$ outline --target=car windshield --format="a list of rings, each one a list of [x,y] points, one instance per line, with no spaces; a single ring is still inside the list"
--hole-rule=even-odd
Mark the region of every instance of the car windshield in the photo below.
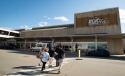
[[[37,44],[37,47],[45,47],[45,44]]]

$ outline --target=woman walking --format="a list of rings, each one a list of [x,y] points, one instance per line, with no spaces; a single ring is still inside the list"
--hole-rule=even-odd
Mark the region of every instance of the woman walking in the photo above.
[[[49,61],[50,56],[48,52],[48,48],[44,48],[42,53],[41,56],[41,61],[43,64],[41,70],[41,71],[45,70],[46,63]]]

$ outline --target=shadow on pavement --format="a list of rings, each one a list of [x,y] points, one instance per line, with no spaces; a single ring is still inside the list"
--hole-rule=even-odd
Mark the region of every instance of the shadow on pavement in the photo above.
[[[20,67],[15,67],[12,69],[36,69],[42,67],[40,66],[41,67],[33,66],[18,66]]]
[[[37,75],[41,75],[42,73],[39,71],[35,71],[31,70],[33,71],[20,72],[11,73],[7,74],[7,76],[12,75],[10,76],[19,75],[27,75],[25,76],[29,75],[33,76]]]
[[[31,76],[39,75],[48,74],[60,74],[58,72],[46,71],[42,72],[39,70],[35,71],[31,71],[23,72],[19,72],[11,73],[7,74],[7,76],[12,75],[10,76],[19,75],[23,75],[24,76],[24,75],[28,76],[26,75]]]
[[[125,61],[125,56],[124,55],[122,56],[111,56],[107,59],[117,60],[120,60]]]
[[[50,70],[46,71],[48,70],[44,71],[39,70],[41,69],[41,66],[37,67],[39,66],[18,66],[20,67],[15,67],[12,69],[20,69],[20,71],[14,73],[10,73],[6,75],[8,76],[11,75],[9,76],[20,75],[27,75],[25,76],[29,75],[27,76],[31,75],[32,76],[46,74],[59,74],[58,71],[58,69],[54,69]]]

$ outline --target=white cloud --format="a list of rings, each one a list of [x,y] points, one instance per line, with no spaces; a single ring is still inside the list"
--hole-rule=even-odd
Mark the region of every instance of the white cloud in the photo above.
[[[124,30],[125,26],[125,9],[119,9],[120,16],[121,26],[122,33],[125,33],[125,28]]]
[[[65,21],[69,21],[69,19],[67,17],[63,16],[59,16],[57,17],[58,16],[54,17],[54,20],[58,20]]]
[[[50,23],[56,22],[54,23],[58,22],[55,20],[59,20],[65,22],[69,21],[69,19],[67,17],[63,16],[58,16],[52,17],[52,18],[47,16],[43,16],[43,20],[34,25],[29,25],[31,26],[27,25],[20,26],[20,28],[27,29],[31,29],[33,27],[39,27],[40,26],[41,27],[46,26],[50,26],[48,25],[50,21]]]
[[[39,22],[38,25],[41,26],[47,26],[48,24],[48,22]]]

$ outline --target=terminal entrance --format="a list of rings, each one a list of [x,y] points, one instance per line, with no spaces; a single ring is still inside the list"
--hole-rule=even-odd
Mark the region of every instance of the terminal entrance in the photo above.
[[[96,49],[96,48],[95,44],[96,46],[95,42],[56,42],[55,45],[61,44],[64,50],[67,51],[72,51],[70,52],[75,51],[73,52],[77,51],[76,52],[79,50],[80,50],[85,53],[85,52],[90,51]],[[97,42],[97,48],[99,49],[103,49],[107,50],[108,49],[107,46],[107,42]]]

